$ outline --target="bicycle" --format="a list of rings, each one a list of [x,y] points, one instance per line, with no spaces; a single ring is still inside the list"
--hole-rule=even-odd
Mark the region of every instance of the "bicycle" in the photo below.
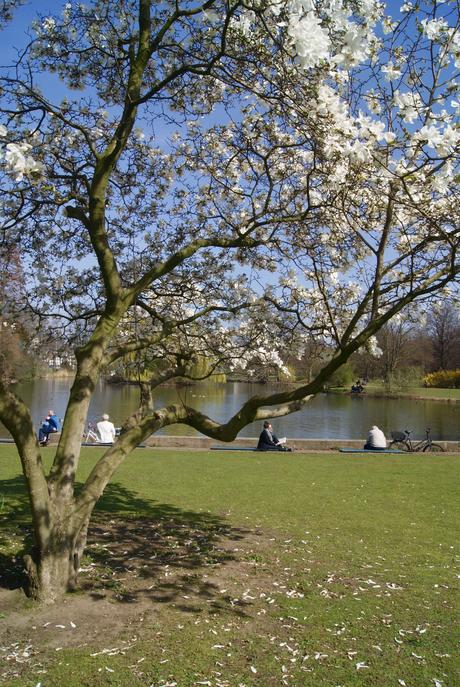
[[[83,437],[83,441],[86,443],[100,443],[100,438],[97,432],[97,423],[89,421],[87,427],[87,429]],[[122,428],[117,426],[115,429],[115,436],[118,437],[120,436]]]
[[[84,442],[87,443],[99,443],[99,438],[97,434],[97,432],[96,423],[92,422],[88,422],[88,425],[86,433],[84,437]]]
[[[426,438],[422,440],[414,442],[410,437],[411,431],[406,429],[404,432],[391,432],[391,436],[392,440],[389,445],[389,448],[397,449],[408,452],[444,452],[444,448],[439,444],[432,442],[430,433],[432,429],[428,428],[426,430]]]

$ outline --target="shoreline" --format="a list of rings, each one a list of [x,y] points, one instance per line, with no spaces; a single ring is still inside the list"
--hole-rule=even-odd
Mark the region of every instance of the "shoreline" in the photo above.
[[[359,393],[353,393],[350,391],[330,389],[320,393],[324,393],[336,395],[349,396],[356,398],[375,398],[396,400],[401,399],[418,400],[438,402],[449,403],[460,403],[460,398],[454,398],[416,394],[408,392],[392,392],[366,391]]]
[[[256,448],[258,437],[238,437],[232,442],[221,442],[205,436],[189,436],[159,435],[153,434],[142,443],[147,448],[202,450],[208,450],[215,447],[226,450],[248,448]],[[366,439],[323,439],[311,438],[307,439],[293,438],[286,443],[297,453],[318,452],[338,452],[340,448],[362,449]],[[434,442],[441,445],[447,453],[460,453],[460,440],[437,440]],[[60,433],[50,434],[49,447],[57,446]],[[0,438],[0,444],[13,444],[12,439]],[[103,445],[95,443],[88,446],[103,449]],[[256,455],[264,455],[268,452],[261,452]],[[406,452],[400,455],[408,455]]]

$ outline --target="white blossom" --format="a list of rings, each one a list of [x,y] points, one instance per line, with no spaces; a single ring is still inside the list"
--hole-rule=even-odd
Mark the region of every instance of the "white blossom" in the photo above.
[[[7,172],[12,175],[15,181],[19,182],[26,176],[41,172],[43,166],[31,156],[28,152],[31,148],[30,144],[24,142],[22,143],[10,143],[6,144],[4,151],[1,151],[1,156],[4,160],[4,162]]]
[[[400,68],[395,65],[391,61],[386,65],[382,66],[381,70],[384,74],[387,80],[390,81],[401,78],[401,72]]]
[[[435,19],[429,20],[425,19],[421,21],[422,28],[425,34],[429,40],[436,40],[441,34],[445,32],[448,27],[447,22],[443,19]]]
[[[369,46],[367,38],[367,28],[351,23],[343,38],[343,44],[339,52],[334,56],[333,61],[337,64],[343,65],[346,68],[358,65],[364,61],[369,56]]]
[[[293,13],[290,18],[290,22],[288,32],[293,40],[300,63],[303,68],[308,69],[316,66],[323,60],[328,60],[330,53],[331,43],[327,31],[322,27],[320,22],[313,12],[309,12],[306,16],[302,17]]]
[[[367,349],[370,354],[375,357],[380,357],[384,354],[383,353],[382,349],[379,347],[377,339],[375,336],[371,336],[368,340],[366,346]]]
[[[413,92],[400,93],[400,92],[396,90],[393,98],[395,106],[399,108],[400,114],[403,120],[409,123],[412,123],[420,116],[422,108],[422,102],[420,97],[417,93]]]

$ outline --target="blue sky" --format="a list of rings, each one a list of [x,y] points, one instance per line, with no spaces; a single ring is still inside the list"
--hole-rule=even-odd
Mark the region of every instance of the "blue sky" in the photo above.
[[[20,47],[24,42],[24,32],[38,14],[44,16],[59,13],[67,0],[47,0],[43,2],[39,0],[33,0],[16,9],[13,21],[3,32],[2,39],[2,50],[1,63],[4,64],[15,55],[14,47]],[[402,3],[395,0],[390,0],[386,5],[388,12],[392,15],[394,19],[398,19],[401,15],[399,9]]]

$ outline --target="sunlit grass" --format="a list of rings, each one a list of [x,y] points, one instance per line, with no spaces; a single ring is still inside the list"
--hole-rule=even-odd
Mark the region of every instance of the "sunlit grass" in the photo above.
[[[460,389],[448,389],[420,387],[412,387],[407,389],[407,393],[412,395],[416,395],[421,397],[437,399],[441,399],[460,400]]]
[[[376,686],[435,687],[453,687],[460,684],[453,627],[458,617],[458,477],[459,455],[418,455],[256,454],[172,451],[139,449],[123,464],[98,509],[98,516],[148,518],[155,512],[189,521],[206,516],[258,535],[248,548],[243,541],[236,545],[239,567],[233,566],[227,577],[218,560],[207,572],[222,570],[221,584],[230,602],[214,613],[202,598],[197,612],[187,614],[172,602],[145,618],[135,646],[125,655],[90,657],[90,649],[64,649],[57,660],[54,652],[43,649],[47,673],[40,679],[34,674],[8,683],[12,687],[76,685],[159,686],[175,682],[181,687],[203,684],[247,687],[285,684],[294,687]],[[4,506],[0,515],[3,561],[18,547],[28,515],[18,460],[12,447],[0,447],[0,499]],[[83,451],[79,479],[83,480],[101,452],[100,448]],[[244,614],[235,613],[243,603]]]
[[[392,388],[391,393],[396,395],[407,396],[416,396],[420,398],[447,400],[460,400],[460,389],[434,388],[419,386],[414,386],[412,387]],[[371,383],[366,386],[366,392],[369,393],[385,392],[385,387],[383,384]]]
[[[393,396],[405,396],[430,399],[460,401],[460,389],[432,388],[420,386],[406,387],[392,387],[390,390],[381,382],[370,381],[364,388],[364,392],[370,395],[375,394],[373,395],[389,394]],[[330,390],[334,392],[349,393],[351,388],[346,387],[337,387]]]

